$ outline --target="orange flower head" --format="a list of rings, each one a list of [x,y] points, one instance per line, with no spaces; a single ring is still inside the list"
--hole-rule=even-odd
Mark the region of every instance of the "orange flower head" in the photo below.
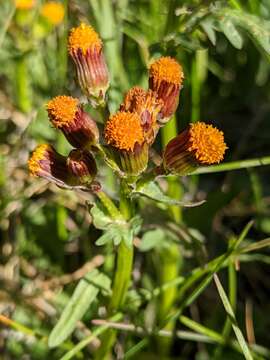
[[[182,85],[183,77],[184,77],[181,65],[174,59],[170,57],[162,57],[157,60],[150,66],[149,75],[149,88],[157,93],[159,99],[163,100],[163,105],[161,111],[160,122],[159,120],[161,126],[165,125],[174,113],[176,111],[179,101],[179,96]]]
[[[47,103],[47,109],[48,115],[50,120],[54,126],[62,131],[70,144],[77,148],[86,148],[89,150],[98,143],[99,139],[99,131],[96,122],[91,118],[89,114],[85,112],[79,102],[79,100],[70,96],[64,96],[58,96],[54,98]]]
[[[224,154],[227,147],[224,141],[223,132],[215,128],[211,125],[208,125],[202,122],[199,122],[189,125],[189,127],[169,142],[166,147],[163,156],[163,167],[166,173],[172,173],[180,175],[186,175],[192,173],[198,166],[219,163],[224,158]]]
[[[83,55],[87,55],[86,54],[89,49],[95,48],[99,51],[102,47],[102,42],[99,36],[91,26],[84,23],[81,23],[78,27],[71,29],[68,41],[68,48],[71,55],[79,49],[81,49]]]
[[[144,141],[144,137],[139,115],[135,113],[120,111],[110,117],[106,125],[105,130],[105,138],[107,143],[120,150],[133,151],[135,144],[141,145]]]
[[[224,158],[225,151],[227,147],[224,141],[224,137],[223,132],[219,130],[211,125],[206,124],[202,122],[198,122],[190,125],[190,145],[188,148],[188,152],[194,152],[196,158],[199,163],[208,165],[218,163]]]
[[[147,140],[148,144],[152,144],[157,134],[159,127],[160,112],[164,102],[160,99],[158,99],[157,93],[151,90],[146,91],[138,86],[135,86],[129,90],[125,96],[124,101],[121,105],[120,108],[121,111],[125,111],[136,112],[140,116],[141,120],[141,125],[143,128],[145,139]]]
[[[47,160],[48,156],[47,157],[48,153],[52,152],[55,150],[48,144],[44,144],[37,146],[32,155],[28,161],[28,165],[29,171],[32,176],[40,176],[38,175],[41,169],[41,165],[40,161],[44,161]]]
[[[78,112],[79,103],[78,99],[68,96],[62,95],[64,96],[58,96],[54,98],[47,103],[47,109],[49,117],[55,127],[60,128],[70,123],[74,120],[77,110]]]
[[[82,91],[87,97],[93,107],[104,106],[105,104],[105,100],[106,92],[109,86],[109,75],[105,59],[102,48],[102,42],[99,36],[91,26],[82,23],[81,25],[75,28],[71,29],[68,41],[68,47],[69,53],[75,63],[78,82]]]
[[[15,0],[15,5],[16,9],[23,10],[28,10],[32,9],[35,5],[36,0]]]
[[[52,1],[51,1],[44,3],[41,9],[41,13],[44,18],[46,18],[47,21],[54,25],[58,25],[63,22],[65,12],[63,4],[58,2]]]
[[[183,73],[181,65],[174,59],[170,57],[161,57],[153,63],[150,67],[149,75],[153,78],[155,82],[159,82],[163,81],[177,85],[181,85],[183,78]]]

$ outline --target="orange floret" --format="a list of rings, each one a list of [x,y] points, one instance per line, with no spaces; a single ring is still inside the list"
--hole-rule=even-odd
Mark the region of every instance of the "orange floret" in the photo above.
[[[17,9],[19,9],[28,10],[33,8],[35,4],[35,0],[15,0],[15,5]]]
[[[146,91],[140,87],[138,86],[134,86],[127,92],[124,98],[124,101],[122,105],[123,109],[124,109],[127,111],[133,111],[135,108],[135,110],[144,102],[146,94]]]
[[[219,163],[223,159],[225,151],[227,147],[224,141],[224,137],[223,132],[219,130],[211,125],[208,125],[202,122],[198,122],[190,125],[190,144],[188,151],[195,153],[195,158],[201,163],[211,165],[209,164]]]
[[[63,20],[64,16],[64,12],[65,12],[63,4],[58,2],[50,1],[49,1],[42,6],[41,11],[42,16],[46,18],[48,21],[54,25],[56,25],[60,24]]]
[[[81,49],[84,55],[85,55],[88,49],[92,49],[94,47],[98,50],[100,50],[102,46],[102,42],[98,35],[92,27],[83,23],[81,23],[81,25],[75,28],[71,29],[68,41],[68,48],[70,53],[79,49]]]
[[[139,115],[135,113],[120,111],[110,117],[106,125],[105,132],[105,138],[107,143],[121,150],[133,151],[134,147],[136,143],[142,144],[144,140],[143,131],[140,122],[141,121]]]
[[[47,109],[49,117],[52,122],[55,126],[60,128],[64,125],[71,122],[73,120],[78,109],[79,102],[78,99],[74,98],[70,96],[58,96],[50,100],[47,104]]]
[[[150,77],[153,77],[155,81],[164,81],[178,85],[182,83],[183,76],[184,78],[183,73],[181,65],[174,59],[170,57],[161,57],[153,63],[150,67]]]
[[[39,162],[42,160],[44,160],[48,159],[48,152],[54,152],[54,149],[48,144],[44,144],[37,146],[33,153],[31,157],[28,161],[28,167],[31,175],[34,176],[38,176],[38,172],[41,170],[41,166]]]

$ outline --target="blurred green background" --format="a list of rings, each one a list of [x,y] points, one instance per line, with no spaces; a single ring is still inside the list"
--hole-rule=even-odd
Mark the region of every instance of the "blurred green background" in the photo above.
[[[55,350],[49,350],[45,341],[39,341],[40,337],[48,335],[74,288],[74,277],[64,279],[63,274],[72,274],[86,263],[103,266],[104,271],[111,275],[114,258],[112,247],[100,248],[93,244],[101,232],[93,227],[85,202],[91,200],[90,195],[62,190],[44,181],[29,178],[27,162],[30,153],[38,143],[51,142],[62,154],[67,154],[69,146],[61,134],[52,129],[47,119],[45,104],[53,95],[66,94],[83,98],[75,79],[74,67],[68,56],[66,46],[69,29],[83,21],[92,24],[102,37],[111,78],[108,100],[110,111],[115,111],[121,102],[124,92],[136,84],[147,87],[148,76],[147,69],[154,56],[166,55],[175,56],[184,68],[185,78],[175,119],[170,122],[154,147],[160,153],[164,143],[175,131],[180,132],[188,123],[200,120],[214,124],[223,131],[228,148],[225,162],[269,155],[270,113],[270,0],[197,1],[170,0],[67,0],[61,2],[64,18],[56,8],[49,17],[42,14],[43,1],[36,1],[31,9],[16,9],[14,1],[0,0],[0,313],[34,331],[30,335],[0,324],[0,358],[8,359],[59,359],[64,352],[89,333],[91,312],[88,313],[71,340]],[[270,214],[269,166],[253,169],[203,175],[173,180],[170,186],[171,195],[189,201],[207,199],[206,204],[196,208],[186,209],[179,215],[178,210],[155,207],[151,201],[142,202],[145,231],[161,227],[170,229],[175,237],[167,242],[177,243],[182,255],[181,273],[185,274],[227,250],[230,241],[236,237],[250,220],[256,221],[246,239],[247,243],[268,238],[270,233]],[[230,295],[239,324],[248,340],[269,348],[270,305],[269,250],[262,249],[255,253],[245,254],[238,263],[238,271],[232,266],[220,273],[225,285],[231,277],[235,293]],[[169,354],[164,355],[151,336],[148,345],[134,355],[142,359],[242,359],[243,355],[225,347],[216,354],[218,346],[183,340],[174,340]],[[168,261],[168,254],[163,258],[166,239],[162,238],[159,244],[152,245],[148,253],[137,248],[134,269],[134,289],[142,286],[150,290],[159,285],[159,264]],[[214,285],[210,285],[186,311],[193,320],[221,333],[226,317]],[[152,302],[131,313],[131,318],[151,323],[156,302]],[[115,179],[108,170],[100,166],[99,175],[106,191],[113,196],[115,192]],[[126,351],[140,341],[139,337],[126,334]],[[77,358],[91,359],[91,349],[87,348]],[[270,358],[269,351],[259,353],[258,359]],[[121,359],[121,336],[119,348],[116,352]],[[173,216],[180,219],[176,229]],[[183,329],[184,325],[179,322],[176,328]],[[93,312],[97,316],[98,301]],[[59,16],[58,22],[53,20],[55,14]]]

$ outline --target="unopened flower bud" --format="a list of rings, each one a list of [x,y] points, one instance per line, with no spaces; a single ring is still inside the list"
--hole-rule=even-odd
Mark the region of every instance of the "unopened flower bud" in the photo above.
[[[93,181],[97,173],[97,168],[96,163],[94,158],[90,152],[86,150],[74,149],[70,153],[67,159],[67,164],[68,170],[72,178],[74,185],[86,185],[84,186],[90,185]]]
[[[101,40],[98,35],[91,26],[82,23],[81,25],[71,30],[68,42],[69,53],[73,60],[76,66],[78,81],[81,88],[84,93],[88,98],[94,107],[104,105],[106,92],[109,86],[109,78],[108,71],[103,52],[103,45]]]
[[[140,117],[145,139],[148,144],[151,145],[156,137],[159,127],[158,121],[160,116],[160,112],[162,108],[163,104],[162,100],[158,99],[157,94],[151,90],[146,91],[138,86],[135,86],[129,90],[125,96],[124,101],[120,106],[120,110],[123,111],[136,112]]]
[[[99,133],[96,122],[85,112],[80,104],[78,99],[68,96],[58,96],[50,100],[47,104],[47,110],[49,118],[52,123],[55,127],[60,129],[64,134],[70,144],[77,148],[82,148],[89,149],[97,144],[99,140]]]
[[[174,59],[170,57],[162,57],[157,60],[150,66],[149,75],[149,88],[157,93],[159,99],[163,100],[163,106],[161,110],[161,117],[159,120],[161,126],[165,124],[175,112],[177,108],[179,101],[179,96],[180,90],[182,86],[183,77],[184,77],[181,65]]]
[[[111,150],[113,158],[122,172],[127,176],[136,176],[145,170],[148,162],[148,145],[144,138],[144,133],[141,124],[141,120],[138,114],[129,112],[120,111],[110,117],[106,124],[105,131],[105,139]]]
[[[41,177],[60,186],[64,186],[68,179],[68,175],[66,161],[66,157],[63,156],[57,153],[53,147],[47,144],[44,144],[37,146],[35,150],[33,151],[32,155],[28,161],[28,166],[31,176]]]
[[[198,122],[189,125],[189,127],[169,142],[166,147],[163,156],[163,167],[166,173],[170,173],[180,175],[186,175],[193,172],[198,166],[209,165],[219,163],[223,158],[227,147],[224,141],[223,132],[210,125],[208,125],[202,122]]]

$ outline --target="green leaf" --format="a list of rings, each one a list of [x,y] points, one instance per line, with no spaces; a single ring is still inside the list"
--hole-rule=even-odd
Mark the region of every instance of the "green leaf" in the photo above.
[[[154,229],[156,230],[151,230],[145,233],[142,238],[139,249],[143,252],[149,251],[150,250],[161,245],[163,242],[165,235],[166,235],[162,229]]]
[[[119,245],[122,239],[122,234],[121,225],[117,224],[110,224],[107,229],[103,234],[95,243],[97,246],[101,246],[113,241],[113,242],[115,246]]]
[[[262,47],[267,54],[270,54],[270,21],[265,20],[257,16],[249,14],[243,11],[230,9],[228,8],[224,8],[220,10],[215,14],[219,16],[217,17],[224,16],[229,19],[236,25],[244,29],[258,45]]]
[[[221,21],[219,23],[220,28],[224,34],[233,46],[238,49],[241,49],[243,45],[243,40],[241,36],[235,27],[232,21],[226,17]]]
[[[101,206],[102,205],[97,202],[95,202],[90,211],[90,213],[92,217],[94,226],[98,229],[106,229],[108,225],[112,223],[113,221],[103,210]]]
[[[207,35],[209,39],[214,46],[216,45],[216,35],[214,27],[213,20],[210,18],[206,18],[208,19],[203,20],[200,24],[204,31]]]
[[[115,246],[119,245],[122,240],[129,248],[132,244],[134,236],[138,233],[141,227],[142,220],[139,216],[135,216],[128,222],[120,220],[115,221],[107,225],[106,229],[101,237],[96,241],[96,245],[100,246],[110,242],[113,242]]]
[[[176,205],[184,207],[193,207],[198,206],[204,203],[206,201],[205,200],[198,202],[193,203],[183,202],[172,198],[164,194],[156,182],[149,182],[142,185],[141,185],[136,189],[133,192],[134,195],[139,194],[147,197],[153,200],[165,203],[169,205]]]
[[[49,348],[55,347],[59,345],[68,338],[75,328],[77,323],[84,315],[89,308],[92,303],[96,298],[100,290],[102,289],[108,292],[110,291],[110,279],[106,275],[101,273],[96,269],[88,273],[84,278],[80,280],[68,303],[62,313],[57,323],[50,334],[48,341]]]
[[[214,280],[225,310],[226,311],[230,321],[231,321],[232,327],[234,331],[239,344],[242,350],[244,356],[246,360],[253,360],[253,357],[248,346],[242,333],[238,325],[232,308],[228,298],[221,284],[217,275],[215,273],[214,278]]]

